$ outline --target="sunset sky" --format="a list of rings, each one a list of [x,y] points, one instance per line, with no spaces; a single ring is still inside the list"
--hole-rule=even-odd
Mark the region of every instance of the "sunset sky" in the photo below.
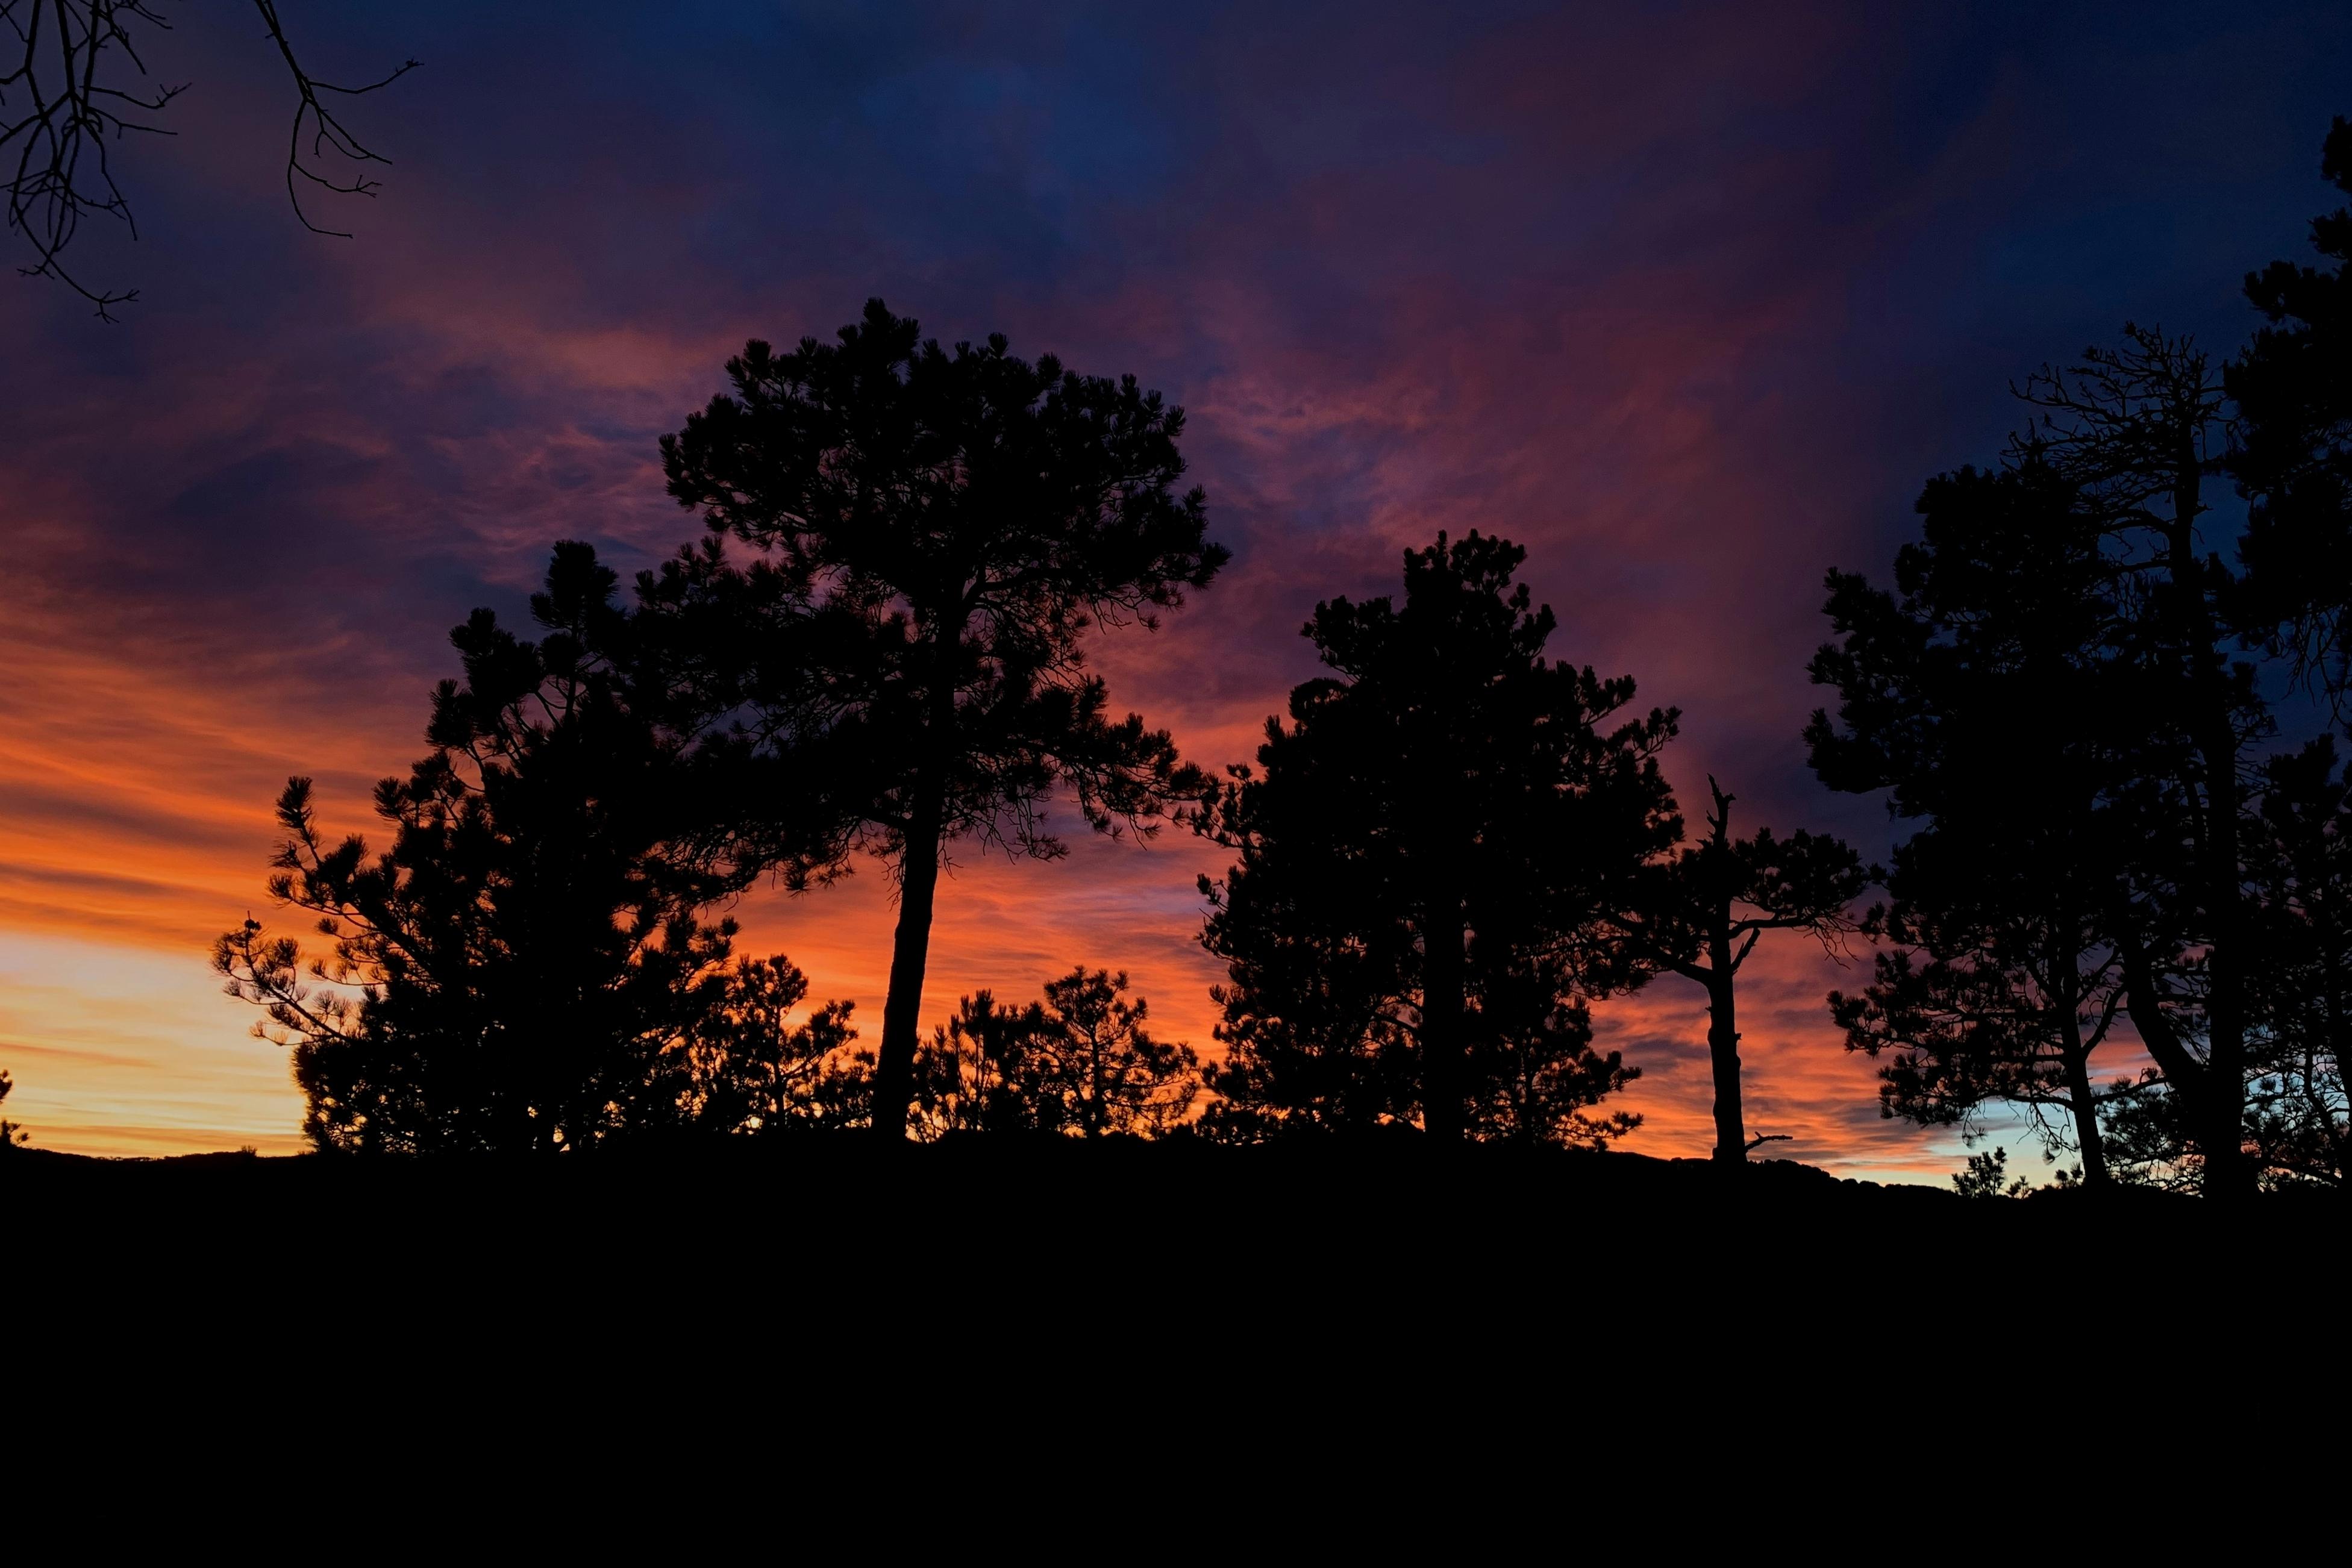
[[[446,632],[478,604],[516,619],[558,538],[641,566],[699,530],[662,492],[655,441],[711,394],[744,339],[828,334],[876,294],[947,340],[997,332],[1093,373],[1134,372],[1190,411],[1187,453],[1234,564],[1158,634],[1121,633],[1097,650],[1114,693],[1211,767],[1247,758],[1265,716],[1316,666],[1298,628],[1318,597],[1388,591],[1404,547],[1477,527],[1528,547],[1528,579],[1561,621],[1552,650],[1684,710],[1667,770],[1687,805],[1718,775],[1746,824],[1838,830],[1882,857],[1894,835],[1880,802],[1822,790],[1802,756],[1825,567],[1885,570],[1928,474],[1991,456],[2018,418],[2007,381],[2138,319],[2231,349],[2249,329],[2242,273],[2304,246],[2328,115],[2352,112],[2352,11],[2338,4],[971,6],[282,2],[314,71],[361,78],[412,55],[425,66],[349,117],[393,161],[380,198],[320,209],[351,241],[306,235],[287,212],[280,168],[290,97],[247,6],[185,5],[150,65],[193,88],[169,110],[177,136],[121,150],[139,242],[91,231],[75,258],[95,280],[142,290],[110,327],[53,283],[0,275],[0,524],[10,582],[0,666],[0,1061],[19,1085],[6,1108],[45,1147],[108,1154],[299,1146],[288,1065],[207,970],[210,938],[267,904],[271,800],[289,772],[316,774],[331,828],[367,828],[366,789],[421,754],[426,692],[456,667]],[[1166,1032],[1208,1045],[1216,966],[1196,945],[1208,847],[1172,833],[1149,847],[1087,843],[1052,867],[964,854],[942,892],[926,1015],[979,986],[1024,997],[1075,963],[1128,969]],[[1863,974],[1790,937],[1755,959],[1743,995],[1749,1126],[1843,1175],[1942,1180],[1959,1143],[1878,1118],[1872,1063],[1843,1054],[1821,996]],[[747,900],[745,951],[784,952],[878,1031],[891,911],[881,865],[829,892]],[[1671,977],[1596,1009],[1608,1040],[1643,1069],[1635,1149],[1694,1155],[1709,1143],[1701,994]]]

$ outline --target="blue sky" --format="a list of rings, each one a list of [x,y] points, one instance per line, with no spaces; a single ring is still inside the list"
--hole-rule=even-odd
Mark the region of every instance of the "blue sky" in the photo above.
[[[1104,648],[1115,691],[1210,764],[1236,759],[1312,659],[1295,632],[1318,597],[1382,591],[1405,545],[1475,525],[1528,544],[1529,581],[1562,617],[1555,647],[1685,711],[1670,773],[1686,795],[1720,772],[1758,821],[1840,829],[1881,853],[1891,831],[1874,803],[1821,791],[1799,745],[1824,568],[1884,570],[1928,474],[1991,456],[2018,417],[2006,383],[2135,319],[2192,332],[2224,353],[2249,329],[2239,278],[2303,244],[2328,116],[2352,110],[2352,16],[2340,5],[961,7],[286,3],[281,10],[315,71],[357,79],[412,55],[424,66],[349,117],[392,162],[380,196],[319,208],[353,240],[309,235],[286,213],[279,162],[290,100],[247,16],[216,0],[183,8],[151,63],[192,89],[169,112],[179,135],[125,152],[141,240],[93,234],[76,256],[95,279],[143,291],[112,327],[53,284],[0,278],[0,532],[17,589],[0,762],[0,930],[87,947],[92,975],[139,966],[186,1005],[181,1048],[143,1002],[132,1044],[105,1051],[110,985],[0,994],[0,1063],[23,1059],[16,1114],[104,1129],[109,1063],[231,1049],[247,1020],[201,993],[204,941],[259,899],[269,800],[288,772],[318,773],[331,806],[357,822],[367,783],[412,758],[449,626],[480,602],[516,612],[557,537],[643,562],[696,532],[660,492],[652,444],[710,393],[741,340],[827,332],[877,293],[949,339],[1001,331],[1091,371],[1133,371],[1192,412],[1188,450],[1234,568],[1162,634]],[[1083,957],[1149,977],[1155,1014],[1205,1038],[1208,1015],[1189,845],[1087,852],[1062,871],[971,864],[950,892],[931,1011],[980,984],[1017,991]],[[1877,1122],[1868,1066],[1842,1057],[1819,1000],[1840,973],[1798,945],[1759,960],[1751,1060],[1763,1111],[1801,1132],[1797,1154],[1853,1169],[1948,1168],[1950,1146]],[[1651,1073],[1635,1093],[1657,1148],[1683,1148],[1705,1116],[1697,1000],[1662,985],[1601,1015]],[[880,876],[826,904],[757,899],[745,916],[831,993],[878,1007]],[[235,1144],[292,1123],[289,1095],[226,1075],[215,1120],[174,1112],[175,1136]]]

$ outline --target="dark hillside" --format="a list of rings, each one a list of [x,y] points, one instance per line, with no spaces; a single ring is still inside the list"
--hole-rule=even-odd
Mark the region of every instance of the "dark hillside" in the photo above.
[[[184,1269],[192,1277],[286,1272],[321,1280],[365,1276],[413,1289],[558,1272],[583,1291],[626,1290],[700,1274],[828,1280],[824,1292],[854,1296],[869,1281],[987,1278],[1017,1293],[1092,1288],[1215,1295],[1276,1282],[1341,1293],[1412,1289],[1580,1296],[1727,1273],[1749,1281],[1758,1295],[1861,1296],[1839,1309],[1874,1318],[1919,1290],[1990,1296],[2058,1289],[2267,1291],[2332,1270],[2344,1208],[2333,1195],[2275,1195],[2232,1217],[2192,1197],[2135,1190],[1969,1200],[1937,1188],[1850,1181],[1791,1161],[1758,1162],[1730,1178],[1710,1163],[1609,1154],[1426,1149],[1418,1140],[1308,1148],[976,1138],[886,1149],[842,1136],[688,1157],[656,1154],[499,1163],[202,1155],[148,1161],[100,1160],[28,1150],[0,1164],[0,1190],[19,1258],[78,1255],[104,1272]]]

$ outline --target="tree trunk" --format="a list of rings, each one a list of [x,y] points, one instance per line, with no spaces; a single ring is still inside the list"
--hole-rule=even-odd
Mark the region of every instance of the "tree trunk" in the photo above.
[[[1735,1003],[1735,983],[1728,931],[1719,928],[1708,937],[1710,968],[1706,981],[1710,1019],[1708,1039],[1714,1093],[1713,1113],[1717,1134],[1714,1158],[1719,1165],[1743,1165],[1748,1157]]]
[[[930,688],[926,697],[928,757],[920,760],[914,780],[900,863],[900,911],[894,936],[893,956],[873,1083],[872,1131],[877,1137],[894,1144],[904,1141],[906,1111],[912,1095],[912,1069],[918,1045],[929,933],[945,831],[956,737],[958,660],[964,622],[960,614],[940,625],[934,634]]]
[[[2179,1098],[2201,1155],[2205,1155],[2210,1130],[2226,1115],[2233,1132],[2227,1147],[2236,1153],[2235,1131],[2242,1115],[2243,1079],[2229,1089],[2217,1090],[2212,1062],[2196,1061],[2161,1006],[2163,996],[2147,952],[2127,934],[2118,939],[2126,980],[2126,1008],[2146,1049],[2156,1062],[2170,1091]],[[2208,1154],[2203,1184],[2208,1196],[2222,1196],[2230,1190],[2219,1184],[2216,1165]],[[2216,1112],[2213,1100],[2224,1101],[2227,1111]]]
[[[2218,758],[2213,748],[2206,748],[2209,790],[2208,819],[2208,900],[2211,906],[2208,963],[2208,1056],[2199,1138],[2204,1158],[2204,1187],[2207,1197],[2233,1199],[2252,1193],[2254,1171],[2242,1155],[2245,1016],[2236,840],[2235,748],[2233,740],[2227,752]]]
[[[2163,994],[2146,950],[2127,934],[2119,940],[2119,953],[2126,982],[2125,1009],[2144,1045],[2173,1092],[2190,1101],[2202,1092],[2203,1070],[2189,1051],[2162,1007]]]
[[[2352,1182],[2352,1125],[2339,1125],[2336,1110],[2314,1086],[2320,1081],[2314,1051],[2306,1048],[2303,1095],[2322,1127],[2336,1177],[2339,1183]],[[2340,1083],[2344,1080],[2348,1053],[2346,1049],[2344,995],[2340,967],[2331,956],[2324,959],[2327,1053],[2336,1064]]]
[[[1086,1134],[1089,1140],[1101,1136],[1105,1113],[1103,1058],[1103,1047],[1100,1040],[1095,1040],[1089,1054],[1089,1080],[1090,1096],[1087,1104]]]
[[[2062,1051],[2083,1166],[2084,1185],[2101,1190],[2109,1186],[2110,1180],[2104,1152],[2103,1136],[2097,1123],[2096,1105],[2087,1063],[2087,1052],[2078,1047]]]
[[[883,1024],[873,1080],[871,1128],[875,1135],[892,1144],[905,1139],[907,1109],[912,1095],[912,1076],[941,846],[945,783],[943,776],[935,785],[926,780],[911,815],[901,857],[900,900]]]
[[[1459,1143],[1465,1136],[1465,1096],[1463,1082],[1464,1023],[1465,998],[1465,931],[1459,899],[1449,896],[1433,899],[1424,923],[1422,1024],[1423,1124],[1426,1134],[1442,1142]]]
[[[2254,1171],[2243,1156],[2245,990],[2238,834],[2238,795],[2235,734],[2226,710],[2227,695],[2217,693],[2210,703],[2220,710],[2207,716],[2201,747],[2207,777],[2205,887],[2210,923],[2207,1071],[2199,1137],[2205,1161],[2204,1186],[2207,1197],[2234,1198],[2252,1193]]]
[[[2168,569],[2179,602],[2189,656],[2196,673],[2196,740],[2204,776],[2203,863],[2199,869],[2209,925],[2207,1022],[2208,1052],[2202,1093],[2193,1102],[2207,1197],[2234,1199],[2252,1192],[2254,1173],[2242,1155],[2245,1005],[2242,961],[2242,897],[2239,848],[2238,746],[2226,674],[2215,665],[2217,630],[2199,580],[2192,528],[2201,507],[2200,465],[2193,446],[2184,453],[2173,496],[2174,521],[2168,538]]]
[[[2054,944],[2049,956],[2049,973],[2055,977],[2056,1019],[2062,1031],[2060,1049],[2083,1165],[2084,1179],[2088,1186],[2104,1189],[2109,1183],[2102,1134],[2097,1122],[2095,1096],[2088,1069],[2089,1048],[2084,1042],[2074,954],[2063,944]]]

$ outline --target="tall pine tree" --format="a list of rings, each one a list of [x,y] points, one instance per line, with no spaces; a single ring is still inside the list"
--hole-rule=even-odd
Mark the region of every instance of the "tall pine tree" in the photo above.
[[[2101,1105],[2088,1061],[2125,1013],[2200,1140],[2209,1190],[2239,1194],[2249,1186],[2241,1137],[2254,945],[2242,852],[2249,748],[2268,730],[2247,667],[2228,663],[2221,617],[2233,581],[2197,544],[2219,396],[2200,355],[2159,333],[2133,331],[2125,346],[2029,382],[2026,394],[2046,416],[1993,474],[1967,470],[1932,481],[1920,500],[1924,538],[1897,554],[1894,594],[1833,571],[1828,611],[1841,637],[1813,661],[1814,680],[1841,689],[1836,719],[1818,712],[1807,732],[1815,768],[1835,789],[1890,790],[1889,810],[1922,828],[1895,855],[1892,905],[1873,925],[1895,943],[1865,993],[1831,998],[1851,1048],[1896,1052],[1885,1073],[1885,1109],[1927,1123],[1964,1123],[1996,1099],[2031,1107],[2054,1143],[2080,1147],[2089,1180],[2105,1179]]]
[[[730,967],[733,924],[707,918],[709,906],[750,883],[758,863],[728,858],[727,800],[683,733],[666,723],[667,698],[637,683],[636,620],[614,601],[614,578],[586,545],[562,544],[531,610],[546,634],[522,640],[483,610],[453,632],[465,674],[435,692],[426,758],[375,791],[392,841],[379,852],[355,833],[334,842],[319,828],[310,779],[292,779],[281,798],[273,898],[312,922],[330,947],[307,963],[295,936],[271,935],[254,918],[219,939],[214,958],[231,991],[267,1010],[260,1032],[291,1048],[313,1145],[349,1153],[581,1153],[635,1134],[774,1126],[798,1082],[846,1045],[845,1008],[824,1009],[803,1027],[785,1024],[806,983],[782,961]]]
[[[2250,633],[2269,638],[2341,702],[2352,675],[2352,208],[2339,207],[2311,223],[2313,246],[2332,267],[2277,260],[2246,278],[2245,294],[2267,321],[2224,375],[2238,417],[2229,470],[2251,505],[2242,551],[2250,589],[2238,606]],[[2341,191],[2352,195],[2352,122],[2338,117],[2324,142],[2320,172]]]
[[[793,851],[788,876],[828,875],[861,848],[895,865],[900,905],[874,1083],[875,1130],[895,1139],[910,1094],[938,875],[950,845],[968,838],[1039,858],[1064,852],[1042,816],[1055,790],[1067,789],[1096,831],[1149,832],[1168,804],[1201,787],[1165,734],[1112,716],[1104,682],[1086,670],[1084,643],[1099,628],[1142,624],[1211,580],[1228,556],[1206,538],[1202,492],[1181,492],[1182,413],[1128,378],[1081,377],[1053,358],[1016,359],[1002,336],[945,349],[876,300],[829,345],[809,338],[783,355],[755,340],[727,367],[732,385],[661,446],[671,495],[762,554],[751,571],[731,575],[710,552],[685,563],[715,587],[701,601],[742,614],[732,641],[755,711],[752,749],[769,746],[795,777],[824,780],[820,794],[779,801],[779,819],[830,814],[835,831]]]
[[[1299,685],[1249,768],[1209,799],[1198,826],[1238,858],[1220,883],[1202,882],[1213,906],[1202,939],[1230,967],[1222,999],[1227,1060],[1213,1071],[1214,1126],[1245,1136],[1289,1124],[1354,1126],[1414,1120],[1439,1141],[1498,1131],[1543,1139],[1593,1139],[1612,1130],[1581,1113],[1632,1076],[1616,1057],[1594,1054],[1577,998],[1637,981],[1641,972],[1604,915],[1626,903],[1643,867],[1680,836],[1655,754],[1675,731],[1671,712],[1628,717],[1634,685],[1545,658],[1555,619],[1512,580],[1525,552],[1477,533],[1404,554],[1405,601],[1324,601],[1304,630],[1335,674]]]

